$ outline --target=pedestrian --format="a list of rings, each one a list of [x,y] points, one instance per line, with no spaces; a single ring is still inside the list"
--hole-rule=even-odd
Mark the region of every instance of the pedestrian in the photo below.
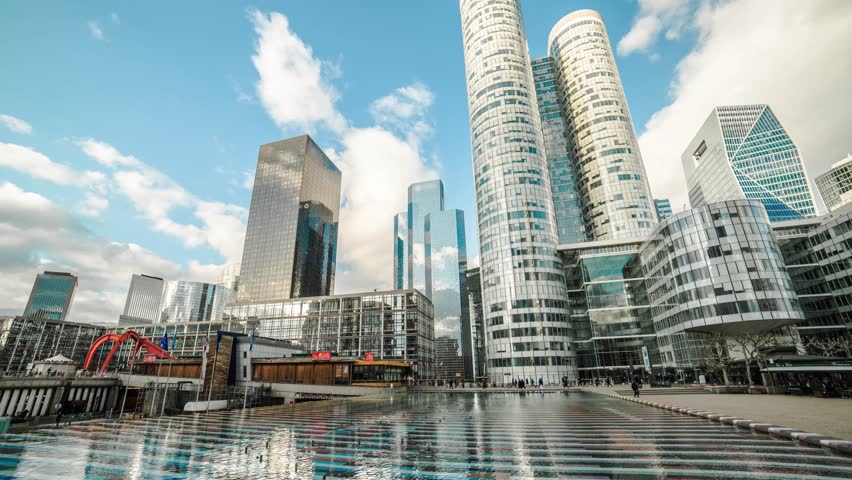
[[[634,393],[634,398],[639,398],[639,385],[635,378],[631,384],[631,387]]]
[[[538,384],[539,388],[543,388],[543,377],[539,377]]]

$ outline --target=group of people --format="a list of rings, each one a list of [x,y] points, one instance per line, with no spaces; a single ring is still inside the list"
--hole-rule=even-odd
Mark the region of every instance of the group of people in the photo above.
[[[526,379],[522,378],[520,379],[513,379],[512,385],[514,389],[515,388],[523,389],[528,388],[536,388],[536,383],[534,379],[528,378]],[[537,384],[538,388],[543,388],[543,378],[539,377]]]

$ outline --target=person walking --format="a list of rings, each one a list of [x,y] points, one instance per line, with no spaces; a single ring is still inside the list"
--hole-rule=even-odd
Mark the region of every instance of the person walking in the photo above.
[[[631,387],[634,393],[634,398],[639,398],[640,394],[639,395],[639,390],[640,388],[638,382],[634,379],[632,383],[631,382]]]

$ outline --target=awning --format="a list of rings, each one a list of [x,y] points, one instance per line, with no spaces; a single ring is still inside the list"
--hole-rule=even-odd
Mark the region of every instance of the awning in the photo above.
[[[829,365],[823,366],[793,366],[769,367],[760,371],[764,372],[773,373],[798,372],[852,372],[852,366],[843,366],[839,365],[835,366]]]

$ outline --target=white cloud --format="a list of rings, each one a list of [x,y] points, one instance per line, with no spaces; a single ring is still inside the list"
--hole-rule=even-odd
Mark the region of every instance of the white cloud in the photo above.
[[[125,166],[139,167],[142,166],[142,162],[132,156],[127,156],[120,153],[116,148],[109,144],[90,138],[76,141],[77,145],[81,148],[84,153],[99,163],[108,167]]]
[[[257,95],[263,107],[280,128],[296,128],[309,132],[321,125],[334,132],[342,132],[346,126],[346,121],[335,106],[338,95],[335,89],[327,83],[327,76],[323,71],[323,64],[313,56],[312,49],[290,30],[288,20],[284,15],[274,12],[268,14],[252,9],[248,13],[258,37],[255,54],[251,59],[259,74],[259,79],[256,86]]]
[[[96,217],[100,215],[109,205],[109,201],[105,198],[92,192],[88,192],[84,195],[84,199],[77,211],[82,215]]]
[[[275,123],[281,127],[297,127],[310,131],[318,126],[323,126],[336,134],[342,148],[338,151],[332,145],[323,149],[342,172],[342,196],[339,224],[336,287],[338,293],[368,290],[391,287],[391,245],[393,216],[405,205],[408,184],[438,177],[438,173],[425,161],[421,148],[422,141],[432,130],[425,117],[435,97],[427,86],[419,83],[402,87],[372,103],[370,111],[379,125],[366,128],[352,128],[334,106],[339,94],[327,81],[342,75],[339,64],[315,58],[310,47],[291,31],[286,16],[276,12],[265,14],[252,9],[250,17],[258,37],[253,61],[259,75],[257,91],[261,104]],[[246,189],[253,176],[246,176]]]
[[[701,34],[697,47],[679,63],[671,88],[672,102],[652,116],[639,140],[655,197],[669,197],[678,210],[688,200],[680,159],[683,150],[715,106],[748,103],[768,103],[796,142],[812,176],[821,173],[850,149],[849,126],[852,122],[852,109],[848,108],[852,97],[848,84],[852,74],[852,62],[839,60],[848,57],[852,36],[852,2],[829,0],[801,2],[792,0],[765,2],[741,0],[705,6],[696,16],[695,24]]]
[[[96,188],[106,180],[103,173],[95,171],[80,171],[66,165],[54,162],[45,155],[29,147],[19,145],[0,142],[0,167],[7,167],[29,175],[33,177],[50,181],[62,185]]]
[[[630,31],[618,42],[617,50],[620,55],[627,55],[639,51],[647,51],[654,43],[662,30],[666,30],[665,37],[670,40],[678,38],[689,18],[690,0],[639,0],[639,12]]]
[[[36,274],[44,270],[68,271],[78,276],[79,284],[68,320],[83,322],[105,322],[116,321],[122,309],[132,273],[144,273],[171,278],[182,278],[183,273],[180,266],[135,244],[117,243],[91,234],[76,219],[60,206],[38,194],[25,191],[10,182],[0,184],[0,271],[4,271],[0,278],[0,312],[7,314],[22,314]]]
[[[347,130],[341,141],[343,149],[336,161],[342,172],[343,186],[343,207],[340,214],[338,245],[338,262],[348,265],[349,270],[337,272],[336,291],[340,293],[369,290],[376,288],[389,288],[391,283],[393,217],[406,202],[408,184],[438,177],[438,173],[425,163],[417,145],[403,139],[380,127]]]
[[[88,22],[88,28],[92,37],[98,40],[105,40],[105,36],[103,31],[101,27],[98,22],[93,20]]]
[[[250,170],[252,171],[247,171],[241,172],[243,176],[243,180],[242,185],[246,190],[252,191],[253,189],[255,177],[255,170]]]
[[[221,255],[228,263],[241,260],[247,210],[240,206],[203,200],[188,192],[168,176],[131,155],[126,155],[110,144],[92,138],[77,142],[82,151],[97,162],[113,169],[112,176],[113,190],[127,197],[138,212],[148,220],[152,229],[179,239],[188,247],[209,247]],[[199,224],[183,223],[174,220],[171,215],[177,208],[189,208]]]
[[[32,133],[32,126],[25,121],[15,117],[8,115],[4,114],[0,114],[0,124],[3,124],[6,128],[15,133],[28,134]]]

